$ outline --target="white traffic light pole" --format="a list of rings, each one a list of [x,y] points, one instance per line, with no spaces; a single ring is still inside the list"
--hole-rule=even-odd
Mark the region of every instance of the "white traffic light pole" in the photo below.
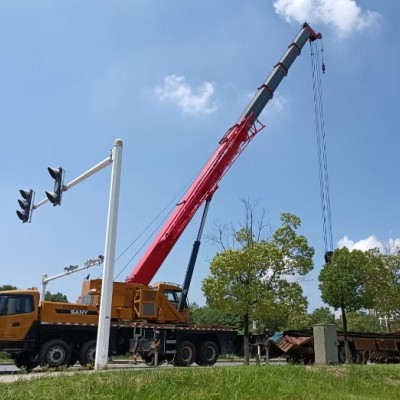
[[[114,145],[112,152],[112,168],[107,226],[105,248],[104,256],[103,279],[102,283],[100,305],[95,362],[95,369],[98,370],[106,368],[108,360],[109,341],[111,320],[111,308],[114,273],[114,267],[116,240],[118,212],[119,194],[123,143],[121,139],[116,139]]]
[[[116,139],[110,156],[105,159],[66,185],[62,185],[61,193],[66,191],[111,164],[112,168],[109,203],[104,259],[103,278],[99,315],[95,365],[95,369],[103,369],[107,366],[110,330],[112,293],[113,289],[114,269],[115,252],[118,210],[122,156],[123,141],[120,139]],[[72,272],[67,272],[50,278],[46,275],[43,276],[42,285],[42,301],[44,298],[46,284],[50,281],[69,274]],[[31,217],[30,212],[50,201],[48,197],[37,203],[32,205],[29,211],[29,222]],[[33,203],[33,191],[30,190],[31,200]],[[23,214],[19,218],[23,220]],[[81,269],[87,268],[83,266]]]

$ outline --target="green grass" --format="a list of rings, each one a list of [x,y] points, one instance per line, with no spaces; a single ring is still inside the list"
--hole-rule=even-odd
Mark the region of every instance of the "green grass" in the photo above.
[[[9,356],[4,352],[0,351],[0,361],[7,361],[11,360]]]
[[[30,381],[20,381],[10,384],[0,383],[0,400],[37,399],[78,400],[94,399],[98,400],[131,399],[171,400],[230,399],[234,400],[281,399],[341,399],[398,399],[400,391],[400,365],[309,367],[291,365],[283,366],[261,366],[243,367],[181,368],[106,371],[99,373],[80,373],[64,375],[56,377],[44,377]]]

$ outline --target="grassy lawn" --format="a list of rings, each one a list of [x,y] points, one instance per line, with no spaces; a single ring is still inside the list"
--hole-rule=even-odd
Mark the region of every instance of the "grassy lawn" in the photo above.
[[[242,366],[233,367],[146,369],[108,371],[97,373],[79,373],[54,377],[45,377],[29,381],[20,381],[10,384],[0,383],[0,400],[57,399],[79,400],[92,399],[100,400],[107,399],[161,399],[165,400],[236,399],[240,400],[273,399],[291,399],[295,400],[306,399],[400,399],[400,365],[309,367],[291,365],[283,366],[268,366],[262,365],[246,367]]]
[[[9,359],[9,358],[5,352],[0,351],[0,361],[4,361]]]

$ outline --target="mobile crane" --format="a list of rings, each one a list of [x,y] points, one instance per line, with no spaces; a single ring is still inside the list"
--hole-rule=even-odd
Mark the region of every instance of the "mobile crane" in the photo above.
[[[307,42],[322,38],[321,33],[317,33],[305,22],[298,35],[260,87],[237,121],[222,138],[217,149],[208,161],[136,267],[124,282],[114,282],[111,315],[110,354],[138,353],[149,364],[172,360],[176,366],[186,366],[195,362],[200,365],[214,365],[219,355],[233,352],[237,333],[232,327],[211,325],[205,326],[189,325],[186,298],[208,206],[220,180],[249,143],[264,126],[257,119],[271,98],[276,89]],[[40,293],[36,289],[0,292],[0,349],[10,354],[18,367],[32,368],[37,365],[55,367],[74,364],[78,360],[83,365],[94,362],[102,280],[98,279],[84,282],[80,303],[57,303],[40,300]],[[206,205],[198,237],[194,245],[185,280],[184,287],[163,283],[148,285],[196,212],[205,201]]]

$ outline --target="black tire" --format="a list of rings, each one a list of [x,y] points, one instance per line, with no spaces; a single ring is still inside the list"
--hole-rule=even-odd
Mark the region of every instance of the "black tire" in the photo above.
[[[207,341],[200,343],[197,348],[196,363],[200,366],[211,366],[215,364],[217,362],[219,354],[218,347],[215,342],[211,341]]]
[[[69,367],[74,366],[78,360],[78,356],[74,351],[71,355],[70,360],[68,364]]]
[[[154,354],[150,355],[146,354],[142,354],[141,357],[144,362],[147,366],[154,367],[155,365],[155,356]],[[158,356],[158,362],[157,366],[159,366],[165,363],[168,363],[172,361],[173,359],[174,358],[169,355]]]
[[[154,366],[154,362],[155,360],[154,355],[142,354],[141,357],[144,362],[147,366]]]
[[[71,353],[71,349],[69,345],[64,341],[55,339],[56,340],[51,340],[45,343],[40,350],[38,358],[39,360],[39,365],[42,367],[47,366],[51,368],[57,368],[63,366],[68,366],[70,361]]]
[[[14,365],[18,368],[24,368],[27,370],[25,371],[30,371],[37,366],[37,363],[34,363],[31,359],[31,358],[30,354],[26,353],[20,353],[13,359]]]
[[[96,349],[96,340],[89,340],[82,345],[79,352],[79,357],[78,357],[80,365],[83,366],[90,365],[94,365],[95,361]]]
[[[194,344],[189,341],[183,341],[178,344],[174,363],[176,366],[180,366],[185,367],[191,365],[194,361],[195,363],[196,355],[196,350]]]
[[[18,358],[13,360],[15,367],[20,368],[24,367],[24,366],[20,359]]]

